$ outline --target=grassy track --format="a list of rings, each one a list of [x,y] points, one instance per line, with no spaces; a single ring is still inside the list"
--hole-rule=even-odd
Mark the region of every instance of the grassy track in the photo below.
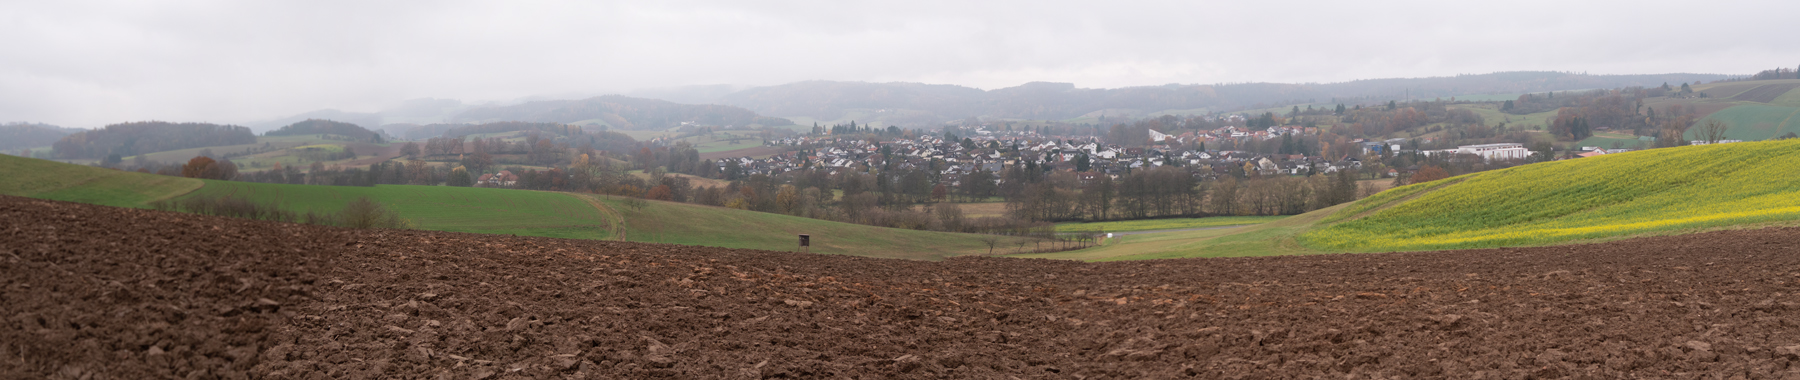
[[[203,183],[199,180],[67,164],[52,161],[5,155],[0,155],[0,173],[4,173],[6,180],[0,182],[0,194],[124,207],[146,207],[147,202],[177,196],[200,188]]]
[[[1227,216],[1225,217],[1190,218],[1159,219],[1078,223],[1065,223],[1057,224],[1056,228],[1058,232],[1079,231],[1092,231],[1123,232],[1199,228],[1259,224],[1279,220],[1286,216]]]
[[[1404,187],[1358,202],[1326,220],[1346,220],[1302,234],[1299,240],[1310,247],[1334,251],[1394,251],[1543,245],[1756,224],[1791,223],[1800,219],[1800,177],[1795,171],[1800,165],[1800,141],[1768,141],[1659,149],[1523,166],[1456,177],[1441,182],[1461,181],[1447,186],[1437,182]],[[1411,192],[1425,192],[1417,197],[1353,219],[1357,212]]]

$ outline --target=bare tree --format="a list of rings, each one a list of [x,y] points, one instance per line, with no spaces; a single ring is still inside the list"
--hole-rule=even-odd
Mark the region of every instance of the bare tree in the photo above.
[[[1726,135],[1725,132],[1730,128],[1724,123],[1715,119],[1708,119],[1703,122],[1701,126],[1701,138],[1709,144],[1714,144],[1725,139]]]
[[[992,235],[985,235],[978,239],[989,247],[988,255],[992,255],[994,249],[1000,241],[1000,237]]]

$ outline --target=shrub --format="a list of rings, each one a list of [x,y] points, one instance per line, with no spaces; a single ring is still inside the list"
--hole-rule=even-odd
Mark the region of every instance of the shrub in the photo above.
[[[246,199],[236,198],[228,195],[222,197],[196,196],[176,201],[164,200],[151,202],[150,206],[155,210],[185,212],[197,214],[260,220],[358,228],[410,229],[415,227],[411,221],[400,217],[399,213],[365,197],[353,200],[337,213],[320,214],[311,212],[302,214],[282,209],[277,203],[260,204]]]
[[[397,211],[392,210],[377,202],[373,201],[366,197],[362,197],[348,203],[336,216],[336,225],[344,227],[367,229],[372,228],[404,229],[412,228],[412,223],[408,220],[401,218]]]

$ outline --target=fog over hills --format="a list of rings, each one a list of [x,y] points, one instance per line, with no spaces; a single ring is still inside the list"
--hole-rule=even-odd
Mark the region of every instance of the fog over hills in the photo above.
[[[795,117],[826,121],[872,117],[884,124],[923,129],[966,118],[1061,120],[1098,115],[1135,119],[1158,113],[1228,112],[1246,109],[1303,104],[1373,104],[1394,100],[1443,98],[1474,95],[1510,96],[1525,93],[1704,82],[1743,76],[1719,74],[1597,75],[1554,72],[1504,72],[1446,77],[1373,79],[1334,83],[1175,84],[1116,88],[1082,88],[1070,83],[1035,82],[989,90],[957,85],[899,82],[807,81],[771,86],[705,85],[655,88],[584,99],[526,101],[508,105],[474,105],[451,99],[414,99],[378,112],[349,112],[327,109],[247,124],[260,132],[308,119],[326,119],[357,124],[373,129],[386,125],[509,121],[585,123],[627,130],[665,128],[684,122],[723,125],[784,125]]]
[[[957,85],[812,81],[749,89],[718,97],[717,103],[742,107],[767,115],[835,120],[854,109],[884,109],[894,112],[913,111],[917,126],[970,117],[1054,120],[1074,118],[1098,111],[1118,110],[1128,115],[1173,110],[1223,111],[1309,103],[1372,103],[1393,100],[1442,98],[1471,95],[1506,94],[1638,86],[1718,80],[1733,76],[1717,74],[1603,75],[1549,72],[1509,72],[1448,77],[1379,79],[1320,84],[1250,83],[1241,84],[1144,86],[1107,89],[1078,88],[1074,84],[1037,82],[986,91]]]

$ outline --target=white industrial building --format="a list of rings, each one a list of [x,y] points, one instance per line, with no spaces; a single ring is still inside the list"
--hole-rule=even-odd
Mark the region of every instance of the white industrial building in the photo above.
[[[1519,143],[1498,143],[1496,144],[1488,144],[1461,146],[1455,149],[1436,150],[1423,152],[1429,155],[1448,154],[1453,155],[1470,154],[1479,156],[1486,160],[1501,160],[1524,159],[1529,157],[1531,152]]]

